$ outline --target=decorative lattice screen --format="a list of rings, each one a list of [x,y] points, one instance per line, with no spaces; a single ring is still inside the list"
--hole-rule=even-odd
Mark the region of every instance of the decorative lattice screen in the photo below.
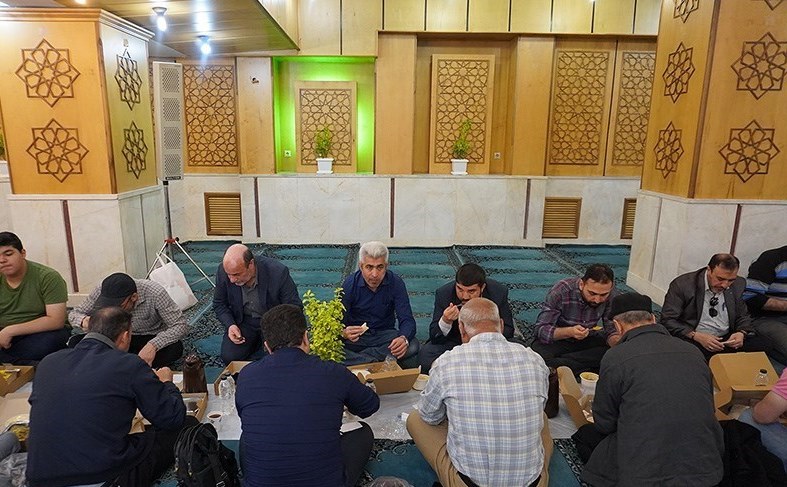
[[[325,127],[329,128],[332,134],[332,146],[329,156],[334,158],[334,166],[342,166],[355,167],[356,88],[355,82],[296,82],[296,122],[299,163],[303,166],[316,166],[316,156],[314,149],[314,136]]]

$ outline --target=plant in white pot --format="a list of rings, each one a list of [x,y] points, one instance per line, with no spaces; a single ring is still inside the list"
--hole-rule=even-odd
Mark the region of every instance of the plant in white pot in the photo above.
[[[468,155],[472,149],[472,144],[469,142],[468,137],[473,123],[469,119],[465,119],[461,124],[459,130],[459,134],[452,146],[452,169],[451,174],[458,175],[466,175],[467,173]]]
[[[324,126],[321,130],[316,133],[314,139],[314,151],[317,157],[316,159],[318,168],[317,173],[320,174],[331,174],[334,158],[328,156],[332,146],[332,132],[328,126]]]

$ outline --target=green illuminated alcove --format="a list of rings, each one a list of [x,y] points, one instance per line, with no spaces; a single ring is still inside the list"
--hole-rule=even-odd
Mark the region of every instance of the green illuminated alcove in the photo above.
[[[296,172],[298,157],[296,139],[296,118],[295,83],[301,81],[354,81],[356,85],[357,113],[356,142],[356,161],[358,173],[374,173],[374,106],[375,86],[374,57],[307,57],[273,57],[274,130],[277,172]],[[285,157],[285,151],[291,151],[291,157]]]

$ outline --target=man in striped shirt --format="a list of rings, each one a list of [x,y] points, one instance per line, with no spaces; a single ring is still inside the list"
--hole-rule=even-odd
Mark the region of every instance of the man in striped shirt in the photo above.
[[[548,370],[540,356],[522,345],[508,342],[502,333],[502,323],[497,306],[490,300],[480,297],[469,300],[459,312],[459,329],[463,344],[441,355],[433,364],[429,381],[421,396],[417,412],[409,415],[407,427],[419,450],[437,473],[443,486],[525,487],[538,485],[540,477],[543,485],[547,484],[545,464],[548,465],[552,447],[543,411],[547,393]]]
[[[787,363],[787,246],[765,251],[749,267],[745,291],[743,296],[753,320],[753,326],[758,333],[771,339],[774,347],[772,354],[780,363]]]
[[[620,337],[609,316],[609,301],[618,293],[614,287],[614,274],[611,268],[604,264],[592,264],[587,268],[583,277],[564,279],[555,284],[550,290],[541,306],[541,311],[535,325],[535,338],[531,345],[532,349],[544,358],[547,365],[551,367],[567,366],[576,374],[586,371],[598,372],[601,359],[608,348],[616,344]]]

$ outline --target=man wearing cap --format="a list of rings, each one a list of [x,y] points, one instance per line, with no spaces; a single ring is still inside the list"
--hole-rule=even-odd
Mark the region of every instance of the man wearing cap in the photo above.
[[[24,365],[34,365],[45,356],[64,347],[69,334],[65,328],[67,289],[65,281],[56,270],[26,259],[26,252],[20,239],[12,232],[0,232],[0,362]]]
[[[156,368],[170,365],[180,358],[183,352],[183,345],[181,339],[188,333],[188,324],[180,309],[161,285],[153,281],[133,278],[123,273],[116,273],[105,278],[101,285],[95,288],[82,304],[72,310],[69,315],[69,320],[72,325],[90,332],[90,315],[103,307],[118,306],[132,314],[132,334],[129,352],[138,354],[148,365]]]
[[[594,422],[579,429],[593,428],[606,437],[596,446],[582,473],[582,480],[598,487],[622,485],[716,485],[721,481],[723,473],[722,455],[724,448],[722,431],[714,415],[713,389],[710,371],[702,355],[696,347],[670,335],[665,328],[657,324],[651,310],[651,298],[635,293],[625,293],[611,300],[611,314],[614,325],[623,338],[604,355],[592,407]]]

